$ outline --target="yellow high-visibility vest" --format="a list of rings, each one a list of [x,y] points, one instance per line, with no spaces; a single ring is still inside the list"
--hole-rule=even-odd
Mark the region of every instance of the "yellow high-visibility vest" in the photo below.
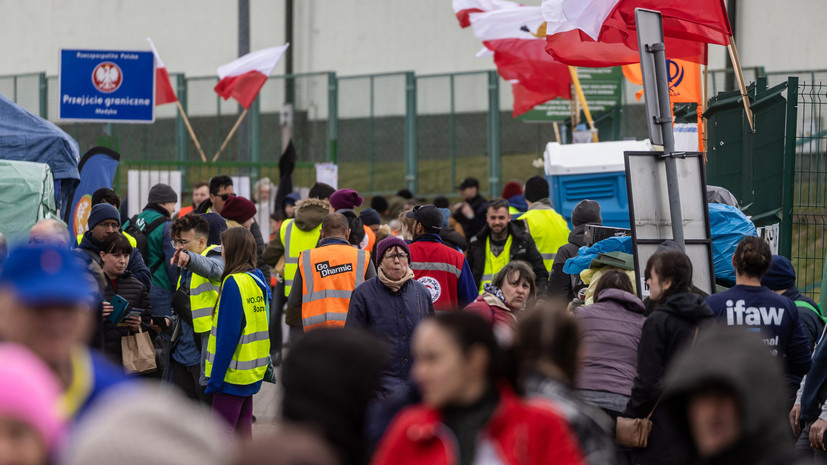
[[[295,219],[290,219],[283,222],[280,229],[279,235],[284,248],[284,274],[285,296],[289,295],[292,288],[293,281],[298,268],[299,255],[306,250],[315,248],[320,238],[321,222],[317,227],[310,231],[302,231],[299,227],[294,227]]]
[[[210,331],[212,324],[212,313],[219,295],[220,282],[216,280],[212,280],[192,272],[190,282],[190,307],[193,321],[192,325],[194,333],[204,333]],[[206,257],[209,252],[217,247],[217,245],[211,245],[204,250],[200,255]],[[181,285],[181,277],[179,277],[178,284],[179,289]]]
[[[546,269],[550,273],[557,250],[563,245],[567,244],[570,231],[566,220],[558,213],[552,209],[537,209],[530,210],[518,218],[525,221],[529,233],[533,239],[543,259]]]
[[[233,354],[230,364],[224,376],[224,381],[231,384],[240,385],[247,385],[256,383],[263,380],[270,360],[270,344],[268,316],[269,312],[269,302],[253,276],[248,273],[237,273],[227,276],[223,282],[222,286],[230,279],[235,280],[240,292],[245,323],[241,336]],[[212,317],[212,326],[208,341],[205,373],[207,377],[211,376],[216,350],[217,324],[220,308],[220,296],[219,304]]]
[[[484,273],[479,288],[479,292],[482,293],[484,285],[492,282],[494,276],[510,262],[510,250],[512,243],[512,236],[510,233],[502,251],[499,256],[494,256],[491,251],[490,242],[490,236],[486,239],[485,256],[485,262]]]

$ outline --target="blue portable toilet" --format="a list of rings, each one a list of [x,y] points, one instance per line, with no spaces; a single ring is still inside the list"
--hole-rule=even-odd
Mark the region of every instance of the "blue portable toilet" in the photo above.
[[[548,143],[544,152],[545,172],[550,186],[551,200],[554,209],[565,217],[571,227],[571,212],[582,199],[596,200],[601,206],[603,225],[622,228],[630,228],[624,156],[624,151],[651,151],[652,147],[648,140],[642,141],[620,141],[561,145],[556,142]]]

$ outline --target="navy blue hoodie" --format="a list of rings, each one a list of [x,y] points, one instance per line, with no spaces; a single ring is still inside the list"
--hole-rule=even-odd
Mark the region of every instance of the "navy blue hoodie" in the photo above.
[[[783,358],[793,398],[802,378],[810,368],[810,358],[812,350],[801,324],[797,308],[793,301],[762,286],[754,286],[736,285],[727,291],[710,296],[705,301],[714,312],[717,320],[730,326],[745,326],[749,331],[760,332],[766,345],[774,356]]]

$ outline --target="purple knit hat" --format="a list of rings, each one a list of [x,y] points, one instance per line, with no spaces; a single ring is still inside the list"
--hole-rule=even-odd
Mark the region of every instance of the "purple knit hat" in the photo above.
[[[404,250],[408,257],[408,261],[410,264],[411,258],[410,250],[408,245],[403,239],[393,236],[389,236],[379,242],[376,247],[377,259],[377,264],[381,262],[386,251],[394,246],[398,246]]]
[[[362,205],[364,198],[358,194],[356,190],[345,188],[347,189],[339,189],[331,195],[329,201],[331,206],[336,210],[349,209],[353,209]]]

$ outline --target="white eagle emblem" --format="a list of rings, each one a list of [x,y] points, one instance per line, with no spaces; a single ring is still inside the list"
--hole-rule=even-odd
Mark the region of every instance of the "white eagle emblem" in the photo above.
[[[122,82],[122,72],[118,65],[111,62],[103,62],[97,65],[93,71],[92,79],[93,83],[98,90],[105,93],[109,93],[113,92],[119,88]]]

